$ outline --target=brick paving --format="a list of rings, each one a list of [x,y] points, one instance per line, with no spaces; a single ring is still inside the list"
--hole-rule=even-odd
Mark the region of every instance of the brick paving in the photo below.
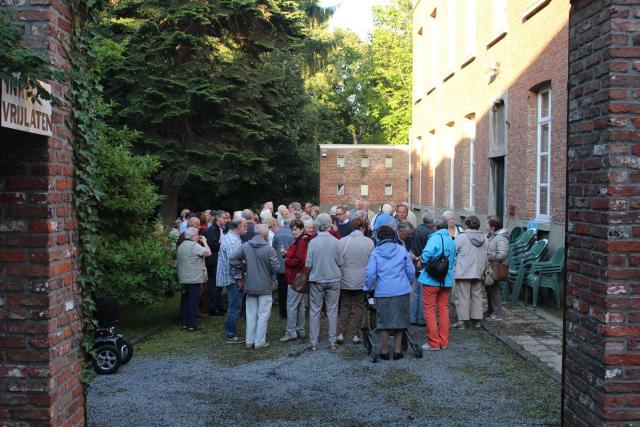
[[[518,306],[505,303],[503,307],[503,315],[501,321],[493,321],[487,320],[483,322],[483,327],[521,355],[542,369],[547,371],[550,375],[559,381],[562,373],[562,346],[563,330],[562,319],[555,314],[541,308],[534,310],[530,307]]]

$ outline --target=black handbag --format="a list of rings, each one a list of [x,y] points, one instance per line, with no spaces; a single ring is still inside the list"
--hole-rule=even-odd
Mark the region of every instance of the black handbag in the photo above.
[[[442,245],[442,250],[441,254],[427,261],[425,269],[428,275],[440,282],[443,287],[449,268],[449,258],[445,255],[444,246],[444,241],[442,235],[441,237]]]

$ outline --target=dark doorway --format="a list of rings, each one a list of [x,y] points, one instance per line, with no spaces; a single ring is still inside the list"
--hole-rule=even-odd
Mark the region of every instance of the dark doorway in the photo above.
[[[505,189],[505,156],[496,157],[490,158],[490,175],[491,179],[490,188],[490,201],[489,212],[494,214],[504,222]]]

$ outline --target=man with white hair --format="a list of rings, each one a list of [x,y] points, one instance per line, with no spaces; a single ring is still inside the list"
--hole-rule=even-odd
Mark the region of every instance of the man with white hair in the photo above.
[[[395,223],[394,219],[392,215],[392,208],[390,204],[385,203],[382,207],[381,211],[375,219],[372,229],[375,231],[380,227],[384,225],[389,225],[395,228]]]
[[[244,272],[244,291],[246,295],[246,347],[250,349],[264,348],[270,346],[266,341],[267,327],[272,305],[272,285],[279,266],[279,261],[275,250],[267,242],[269,228],[264,224],[256,224],[255,229],[255,234],[249,242],[244,243],[238,251],[228,260],[231,267]]]

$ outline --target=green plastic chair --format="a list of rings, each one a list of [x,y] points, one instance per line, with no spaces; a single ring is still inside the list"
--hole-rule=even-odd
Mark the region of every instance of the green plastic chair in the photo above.
[[[513,260],[513,264],[509,266],[509,282],[513,284],[513,291],[511,295],[512,304],[517,304],[522,288],[523,282],[533,263],[540,261],[546,254],[548,247],[548,239],[543,239],[534,243],[530,250]]]
[[[510,232],[509,237],[509,241],[510,245],[514,244],[527,229],[524,227],[516,227]]]
[[[516,241],[510,244],[509,253],[507,260],[507,265],[512,266],[515,260],[516,260],[529,250],[535,241],[536,231],[532,229],[529,229],[522,233]],[[510,281],[502,281],[500,283],[502,298],[504,300],[510,299]]]
[[[526,305],[528,297],[528,288],[532,287],[532,304],[535,310],[537,306],[537,300],[539,288],[548,288],[553,290],[556,307],[560,308],[560,300],[562,281],[562,274],[564,270],[566,257],[565,248],[560,246],[555,252],[553,256],[547,261],[540,261],[533,263],[527,276],[526,283],[524,300]]]

